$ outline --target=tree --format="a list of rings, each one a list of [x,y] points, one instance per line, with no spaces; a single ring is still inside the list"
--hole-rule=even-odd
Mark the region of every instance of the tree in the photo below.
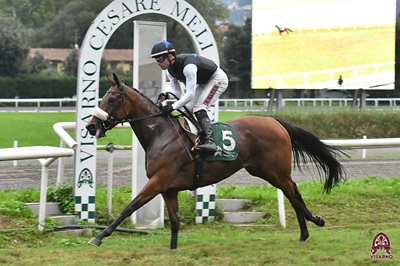
[[[58,14],[59,10],[63,8],[69,0],[0,0],[0,16],[5,17],[13,17],[18,19],[27,28],[35,30],[40,28],[54,19],[54,17]]]
[[[233,84],[232,79],[230,83],[230,91],[238,85],[238,95],[233,95],[230,93],[231,96],[240,98],[245,97],[250,97],[253,93],[251,89],[251,27],[251,19],[247,18],[244,25],[240,27],[233,24],[228,24],[229,30],[225,34],[222,51],[223,51],[221,63],[222,67],[226,70],[230,78],[235,77],[237,84]]]
[[[36,33],[34,43],[36,47],[68,48],[74,45],[76,40],[78,40],[77,44],[80,45],[91,23],[96,17],[112,0],[101,0],[97,1],[85,0],[73,1],[67,4],[53,20]],[[160,21],[167,22],[168,27],[167,34],[169,40],[174,43],[178,51],[184,52],[193,51],[193,48],[189,36],[180,24],[168,17],[162,16],[155,14],[146,14],[133,18],[136,20]],[[215,24],[219,21],[225,21],[229,16],[229,11],[225,5],[218,1],[210,0],[187,0],[190,4],[194,6],[205,19],[217,37],[217,42],[223,37],[217,34]],[[106,48],[121,49],[128,49],[133,47],[132,24],[133,19],[120,26],[110,39]]]
[[[21,72],[23,67],[23,63],[27,56],[30,48],[28,42],[28,38],[26,28],[19,22],[14,18],[0,18],[0,55],[1,53],[0,62],[0,76],[14,76]]]
[[[37,52],[31,57],[28,57],[26,61],[26,65],[27,67],[26,71],[30,74],[41,73],[42,71],[51,67],[51,64],[49,60],[45,59],[43,55],[41,53]]]
[[[87,0],[82,1],[73,1],[67,4],[54,19],[53,21],[47,24],[36,33],[34,37],[34,42],[37,47],[66,48],[70,48],[76,44],[80,45],[85,34],[91,23],[104,7],[109,4],[110,0],[93,1]]]
[[[79,50],[77,49],[71,49],[64,63],[65,63],[64,74],[71,76],[77,76],[78,63],[79,57]]]

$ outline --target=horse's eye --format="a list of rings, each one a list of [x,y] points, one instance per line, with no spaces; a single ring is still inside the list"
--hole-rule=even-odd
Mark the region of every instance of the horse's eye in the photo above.
[[[113,103],[115,102],[115,98],[111,98],[107,101],[112,104]]]

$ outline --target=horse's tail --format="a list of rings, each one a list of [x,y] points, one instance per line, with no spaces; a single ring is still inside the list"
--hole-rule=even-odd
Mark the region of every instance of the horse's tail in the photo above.
[[[345,170],[343,166],[336,158],[336,155],[340,157],[343,155],[347,156],[348,155],[334,147],[325,144],[316,136],[310,132],[301,128],[288,123],[279,119],[275,119],[288,131],[292,144],[293,157],[294,165],[301,169],[300,162],[312,161],[316,166],[321,177],[322,177],[322,171],[325,175],[324,192],[330,193],[332,187],[338,185],[340,181],[345,180]]]

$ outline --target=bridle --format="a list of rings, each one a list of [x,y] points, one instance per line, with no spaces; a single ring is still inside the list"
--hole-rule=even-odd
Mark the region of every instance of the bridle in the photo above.
[[[109,89],[105,95],[106,96],[110,93],[120,94],[117,102],[116,105],[115,103],[112,109],[108,114],[108,116],[106,120],[103,120],[101,119],[100,118],[102,127],[106,130],[110,130],[120,123],[118,120],[114,120],[114,118],[115,114],[121,105],[122,104],[124,105],[125,111],[126,116],[128,116],[128,113],[126,105],[126,101],[124,96],[125,92],[111,91],[111,90],[113,88]]]
[[[125,114],[127,118],[129,115],[129,113],[127,109],[126,100],[124,96],[127,93],[116,91],[112,91],[115,85],[113,87],[109,89],[105,95],[106,96],[110,93],[114,93],[119,95],[118,98],[117,103],[113,106],[112,110],[108,114],[108,118],[104,120],[100,119],[101,121],[101,126],[106,130],[110,130],[119,124],[127,123],[131,123],[137,121],[144,120],[153,117],[161,116],[162,114],[159,113],[142,117],[134,118],[128,118],[120,120],[115,120],[114,117],[116,113],[119,109],[122,103],[123,105],[125,110]],[[124,84],[121,85],[124,86]]]

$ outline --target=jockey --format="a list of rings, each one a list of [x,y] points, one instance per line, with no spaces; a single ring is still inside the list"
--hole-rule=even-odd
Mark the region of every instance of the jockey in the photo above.
[[[206,111],[219,97],[227,88],[229,82],[226,73],[211,60],[195,54],[181,54],[177,55],[172,44],[165,40],[162,40],[154,45],[151,51],[151,55],[162,70],[167,70],[166,73],[169,80],[172,91],[180,99],[170,106],[168,105],[162,107],[160,112],[164,115],[169,115],[172,111],[180,108],[186,105],[189,110],[194,113],[204,134],[205,138],[205,142],[194,147],[202,152],[216,152],[216,145],[213,138],[212,124]],[[158,97],[158,102],[162,102],[170,97],[165,93],[161,93]],[[185,83],[186,91],[182,96],[182,90],[179,82]]]

